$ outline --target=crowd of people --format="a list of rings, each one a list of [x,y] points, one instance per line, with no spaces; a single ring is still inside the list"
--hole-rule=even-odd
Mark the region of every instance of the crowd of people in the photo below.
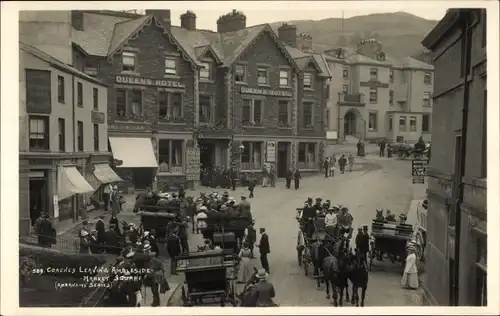
[[[341,154],[341,157],[337,160],[335,153],[331,157],[326,157],[323,163],[323,167],[325,174],[325,178],[331,177],[335,177],[336,164],[338,164],[338,169],[342,175],[346,170],[347,165],[347,171],[352,172],[354,164],[354,157],[350,152],[346,158],[346,154]]]

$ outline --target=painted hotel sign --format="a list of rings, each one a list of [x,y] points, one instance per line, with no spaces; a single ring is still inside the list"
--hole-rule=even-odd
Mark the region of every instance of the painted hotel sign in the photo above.
[[[289,91],[273,90],[256,88],[242,87],[241,88],[241,93],[247,94],[262,95],[270,96],[283,97],[292,97],[292,93]]]
[[[119,84],[139,85],[146,86],[153,86],[171,88],[184,88],[184,85],[178,81],[167,80],[163,79],[156,79],[144,78],[128,76],[116,76],[115,82]]]

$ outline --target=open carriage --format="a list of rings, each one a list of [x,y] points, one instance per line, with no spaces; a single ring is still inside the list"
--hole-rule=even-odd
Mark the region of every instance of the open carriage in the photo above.
[[[221,250],[211,250],[193,253],[183,254],[178,257],[177,264],[177,272],[184,272],[185,278],[185,282],[182,287],[181,291],[183,306],[208,305],[219,304],[223,307],[228,303],[235,307],[237,303],[234,280],[235,280],[234,272],[235,262],[233,254],[227,251]]]
[[[169,212],[153,212],[141,211],[137,214],[141,217],[141,223],[140,230],[141,234],[147,230],[155,230],[156,234],[155,238],[159,241],[164,241],[166,237],[167,231],[167,227],[173,223],[177,219],[177,214]]]
[[[201,230],[204,238],[211,240],[213,246],[218,246],[223,249],[232,251],[234,253],[238,253],[244,237],[245,229],[252,223],[252,219],[240,218],[229,220],[222,218],[211,219],[213,218],[206,218],[207,227]]]
[[[385,257],[389,258],[392,263],[399,262],[404,265],[407,253],[407,244],[411,241],[413,233],[413,225],[405,224],[404,222],[388,221],[384,219],[374,219],[372,222],[371,233],[369,270],[371,270],[374,258],[381,262]]]

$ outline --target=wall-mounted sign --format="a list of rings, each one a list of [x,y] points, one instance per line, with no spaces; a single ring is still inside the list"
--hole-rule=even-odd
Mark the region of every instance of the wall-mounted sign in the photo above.
[[[181,82],[177,81],[161,79],[156,79],[144,78],[129,76],[116,76],[115,82],[121,84],[137,85],[148,86],[154,86],[172,88],[183,88],[185,87]]]
[[[102,112],[94,110],[92,110],[91,113],[91,119],[93,123],[97,123],[101,124],[104,123],[105,119],[105,114]]]
[[[241,93],[247,94],[264,95],[268,96],[287,97],[292,97],[292,92],[288,91],[276,90],[265,89],[257,88],[241,87]]]
[[[186,180],[190,181],[195,180],[199,180],[200,174],[200,149],[198,148],[187,148],[186,151],[187,162],[186,171]]]
[[[277,147],[276,141],[266,141],[266,162],[276,162],[276,145]]]
[[[26,91],[26,104],[28,113],[34,113],[51,114],[51,75],[50,71],[41,70],[25,69]]]
[[[421,184],[425,183],[425,178],[427,175],[427,167],[429,163],[429,159],[413,159],[412,162],[412,178],[413,176],[412,183],[415,184]]]
[[[108,125],[108,130],[130,131],[150,131],[151,129],[152,128],[148,125],[142,124],[137,124],[129,123],[131,124],[123,123],[114,123]]]

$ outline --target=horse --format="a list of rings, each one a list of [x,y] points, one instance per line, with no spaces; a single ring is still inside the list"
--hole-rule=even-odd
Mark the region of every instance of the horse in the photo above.
[[[322,243],[316,242],[311,245],[310,254],[311,260],[314,270],[314,276],[316,280],[317,284],[318,291],[321,283],[324,283],[324,277],[320,275],[320,272],[323,273],[323,264],[324,260],[327,255],[326,247],[327,241],[320,242]]]
[[[348,239],[342,238],[333,244],[331,243],[327,243],[324,248],[327,254],[323,262],[323,277],[326,287],[326,298],[330,300],[329,288],[330,284],[332,287],[332,294],[334,302],[334,306],[343,306],[343,294],[344,290],[347,286],[347,276],[346,272],[347,268],[347,257]],[[340,293],[340,298],[338,302],[337,288]],[[349,300],[348,296],[348,292],[346,292],[346,299]]]
[[[352,295],[351,304],[354,305],[355,303],[358,308],[360,305],[360,300],[358,292],[358,289],[361,288],[361,307],[364,307],[364,304],[369,277],[368,276],[368,271],[364,260],[361,253],[357,252],[354,254],[350,253],[348,263],[347,274],[348,280],[350,280],[352,284]]]

